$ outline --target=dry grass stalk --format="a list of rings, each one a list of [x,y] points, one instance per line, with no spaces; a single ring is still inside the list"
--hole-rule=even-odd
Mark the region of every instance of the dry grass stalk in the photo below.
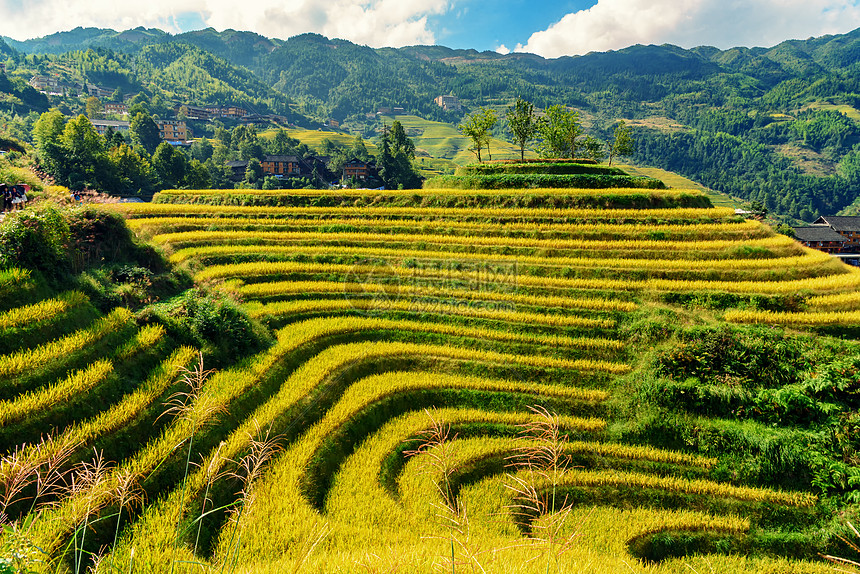
[[[66,491],[67,461],[78,445],[77,443],[56,443],[50,434],[37,445],[19,445],[11,453],[0,457],[0,526],[3,526],[2,555],[11,558],[15,571],[30,572],[32,565],[42,562],[48,556],[34,544],[30,537],[30,533],[44,509],[53,504]],[[30,501],[28,510],[22,514],[20,520],[12,520],[9,507]]]
[[[307,562],[314,551],[330,534],[330,529],[328,523],[323,523],[314,527],[307,538],[304,539],[297,558],[291,571],[292,574],[298,574]]]
[[[103,483],[111,466],[104,458],[102,452],[94,450],[94,456],[91,462],[84,462],[72,471],[71,480],[68,492],[72,496],[84,496],[99,485]],[[74,541],[75,574],[79,574],[83,563],[84,548],[89,517],[96,509],[91,506],[93,501],[91,497],[87,497],[87,510],[82,525],[74,530]],[[81,532],[80,544],[78,544],[78,531]]]
[[[195,433],[216,414],[224,411],[224,407],[212,401],[211,396],[204,393],[206,383],[213,370],[204,370],[203,352],[198,352],[198,362],[191,370],[185,367],[181,368],[182,375],[180,380],[187,386],[187,390],[177,392],[171,395],[165,403],[166,409],[159,417],[166,415],[173,415],[175,419],[183,419],[189,422],[190,428],[188,439],[188,447],[182,484],[182,495],[178,513],[173,555],[171,562],[171,574],[175,571],[176,557],[181,531],[182,516],[184,511],[188,477]]]
[[[397,572],[400,567],[400,562],[396,561],[394,557],[389,556],[387,567],[381,564],[383,560],[379,555],[375,554],[367,553],[363,560],[356,562],[356,564],[365,570],[369,574],[393,574]]]
[[[122,513],[124,508],[132,508],[139,505],[142,506],[144,502],[144,492],[138,480],[139,476],[129,469],[125,469],[116,474],[116,485],[111,496],[118,504],[117,522],[115,530],[113,543],[110,555],[111,557],[109,571],[114,572],[114,559],[122,518]],[[92,570],[97,572],[97,567]]]
[[[282,450],[281,446],[278,444],[279,436],[270,436],[271,429],[267,429],[264,434],[254,419],[255,431],[254,435],[248,434],[249,442],[249,453],[240,459],[237,471],[228,474],[238,479],[242,485],[237,494],[241,497],[238,511],[234,512],[233,519],[234,525],[227,551],[221,570],[222,573],[227,564],[232,561],[233,565],[231,571],[235,569],[241,540],[241,532],[239,532],[239,526],[242,516],[249,505],[253,503],[253,497],[252,484],[262,473],[267,462]],[[310,548],[311,552],[322,538]],[[235,551],[233,543],[235,539]]]
[[[443,503],[433,503],[437,517],[449,533],[450,549],[450,556],[444,557],[441,566],[442,571],[456,572],[457,567],[467,567],[473,572],[486,572],[480,558],[488,552],[479,550],[471,543],[468,514],[454,491],[452,480],[459,468],[453,450],[452,443],[457,437],[456,433],[452,435],[450,426],[434,416],[431,410],[424,410],[430,420],[430,426],[419,434],[422,438],[419,446],[415,449],[406,451],[404,455],[411,457],[420,455],[424,473],[433,477],[433,483]],[[457,559],[455,549],[459,547],[462,558]]]
[[[11,522],[11,518],[8,514],[10,507],[17,502],[25,500],[22,496],[28,488],[37,480],[40,463],[27,455],[25,451],[25,444],[15,448],[11,453],[0,458],[0,524]]]
[[[206,506],[209,499],[209,494],[212,484],[227,474],[226,472],[217,470],[222,466],[223,458],[221,451],[226,444],[223,440],[217,448],[215,453],[211,458],[206,470],[206,486],[204,494],[200,516],[197,518],[198,522],[198,527],[195,539],[194,548],[194,552],[196,555],[199,544],[200,537],[202,529],[203,520],[206,515]]]
[[[843,572],[850,574],[857,574],[860,570],[860,562],[855,561],[840,557],[829,555],[822,555],[823,558],[833,563],[846,566],[853,566],[855,569],[848,570],[837,568],[833,568],[834,571]],[[860,554],[860,543],[855,543],[841,536],[836,536],[856,553]],[[846,522],[849,528],[860,542],[860,533],[851,522]]]
[[[520,426],[519,437],[523,443],[508,458],[508,467],[519,475],[508,473],[506,485],[513,495],[513,502],[507,507],[518,522],[526,529],[529,541],[542,546],[547,557],[546,572],[552,561],[558,562],[561,555],[569,550],[579,533],[579,528],[574,528],[571,534],[564,535],[565,525],[572,511],[567,496],[559,500],[557,491],[562,477],[570,467],[570,457],[568,453],[568,436],[562,432],[559,417],[542,406],[529,406],[535,417]]]
[[[192,425],[192,436],[209,417],[222,411],[222,407],[205,401],[203,391],[207,380],[214,370],[204,370],[202,352],[198,352],[198,363],[192,368],[181,367],[182,374],[180,381],[186,384],[187,390],[174,392],[165,402],[166,410],[159,416],[171,415],[175,418],[187,419]]]

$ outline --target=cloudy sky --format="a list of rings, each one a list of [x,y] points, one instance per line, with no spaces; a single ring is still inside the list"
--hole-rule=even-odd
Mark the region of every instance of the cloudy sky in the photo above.
[[[283,39],[305,32],[314,32],[376,47],[433,44],[482,50],[525,51],[551,57],[617,49],[638,43],[671,43],[686,47],[709,45],[725,48],[736,46],[772,46],[783,40],[847,32],[860,26],[860,0],[248,0],[238,3],[233,0],[147,0],[141,3],[110,0],[0,0],[0,34],[22,40],[84,25],[122,30],[139,26],[156,27],[174,33],[208,27],[254,31],[263,35]]]

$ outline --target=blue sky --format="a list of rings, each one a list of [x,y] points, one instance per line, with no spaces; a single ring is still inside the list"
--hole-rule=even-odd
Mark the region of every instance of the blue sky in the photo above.
[[[549,2],[537,2],[533,0],[468,0],[458,3],[454,9],[443,15],[430,18],[431,27],[435,30],[438,43],[453,48],[484,50],[494,50],[502,45],[512,49],[518,44],[525,44],[533,32],[545,29],[569,13],[589,8],[596,2],[585,0],[568,0]]]
[[[249,30],[269,37],[284,38],[310,31],[375,47],[435,44],[480,50],[525,51],[552,58],[560,56],[619,49],[638,43],[653,44],[673,43],[687,48],[706,44],[726,49],[735,46],[772,46],[786,39],[800,39],[827,34],[844,33],[860,27],[860,0],[409,0],[246,0],[237,7],[235,0],[146,0],[142,3],[113,0],[0,0],[0,34],[23,40],[83,26],[123,30],[139,26],[156,27],[173,33],[202,28]]]

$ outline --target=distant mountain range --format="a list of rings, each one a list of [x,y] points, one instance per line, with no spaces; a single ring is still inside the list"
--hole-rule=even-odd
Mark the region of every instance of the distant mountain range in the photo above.
[[[159,101],[195,104],[240,104],[257,111],[284,114],[300,125],[317,125],[332,118],[353,132],[371,135],[378,124],[372,115],[381,108],[399,107],[412,115],[457,124],[464,114],[484,106],[495,106],[501,113],[516,97],[524,97],[542,108],[558,103],[577,107],[592,134],[606,138],[616,118],[625,118],[635,126],[640,144],[637,160],[673,170],[740,197],[762,201],[773,210],[799,219],[844,208],[860,194],[860,174],[854,182],[851,167],[860,133],[854,119],[860,117],[860,29],[846,34],[783,42],[771,48],[682,48],[671,45],[638,45],[615,51],[552,59],[521,53],[502,54],[433,46],[375,49],[310,33],[280,41],[248,32],[203,30],[174,35],[155,29],[139,28],[120,32],[106,29],[78,28],[22,42],[4,38],[0,46],[10,77],[26,78],[29,73],[47,73],[88,81],[129,92],[144,91]],[[445,111],[432,100],[442,94],[455,94],[464,105],[464,111]],[[32,97],[24,103],[39,112],[40,101]]]
[[[756,78],[775,80],[789,76],[810,74],[847,67],[860,60],[860,29],[845,34],[783,42],[772,48],[733,48],[725,50],[704,46],[687,50],[670,45],[654,46],[635,45],[622,50],[553,59],[546,59],[532,54],[512,53],[504,55],[491,51],[457,50],[439,46],[413,46],[396,49],[388,48],[374,49],[360,47],[344,40],[329,40],[314,34],[306,34],[283,40],[268,38],[255,33],[230,30],[218,32],[212,28],[173,35],[158,29],[137,28],[120,32],[110,29],[77,27],[73,30],[22,41],[0,36],[8,46],[23,54],[59,54],[91,48],[103,48],[130,53],[145,45],[172,42],[188,43],[222,57],[234,64],[251,67],[265,63],[268,57],[281,48],[288,52],[304,42],[317,40],[331,46],[350,46],[384,55],[393,53],[425,61],[496,62],[511,63],[559,72],[614,74],[630,70],[645,75],[676,72],[682,70],[706,74],[724,70],[751,75]]]

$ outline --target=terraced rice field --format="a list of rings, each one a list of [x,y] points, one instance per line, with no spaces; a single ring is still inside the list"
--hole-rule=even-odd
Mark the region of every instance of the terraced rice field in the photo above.
[[[804,293],[815,310],[794,314],[730,310],[726,321],[825,325],[833,321],[860,322],[859,272],[709,202],[696,190],[647,190],[649,201],[629,208],[630,195],[644,190],[547,190],[491,191],[423,190],[396,192],[349,191],[338,197],[305,191],[283,193],[277,206],[228,205],[223,192],[168,192],[153,204],[116,204],[136,233],[164,250],[172,263],[185,267],[198,284],[229,291],[276,335],[275,346],[210,375],[195,371],[197,350],[168,343],[160,324],[139,324],[123,307],[101,317],[77,291],[35,301],[27,271],[0,272],[0,339],[6,343],[0,362],[0,475],[35,468],[49,479],[59,455],[87,461],[96,446],[112,464],[87,474],[36,519],[29,534],[45,560],[36,571],[85,571],[98,554],[97,572],[826,572],[826,565],[777,548],[756,559],[731,551],[763,543],[783,519],[814,528],[819,502],[816,493],[748,484],[717,471],[719,458],[620,440],[609,428],[624,418],[615,401],[649,348],[638,339],[637,321],[665,306],[666,294],[734,294],[742,299]],[[647,559],[661,535],[701,541],[657,562]],[[0,496],[0,513],[21,517],[33,501],[17,502],[8,482]],[[66,332],[45,328],[77,313],[80,319]],[[591,205],[569,206],[570,197],[588,197]],[[532,206],[498,198],[533,197]]]

